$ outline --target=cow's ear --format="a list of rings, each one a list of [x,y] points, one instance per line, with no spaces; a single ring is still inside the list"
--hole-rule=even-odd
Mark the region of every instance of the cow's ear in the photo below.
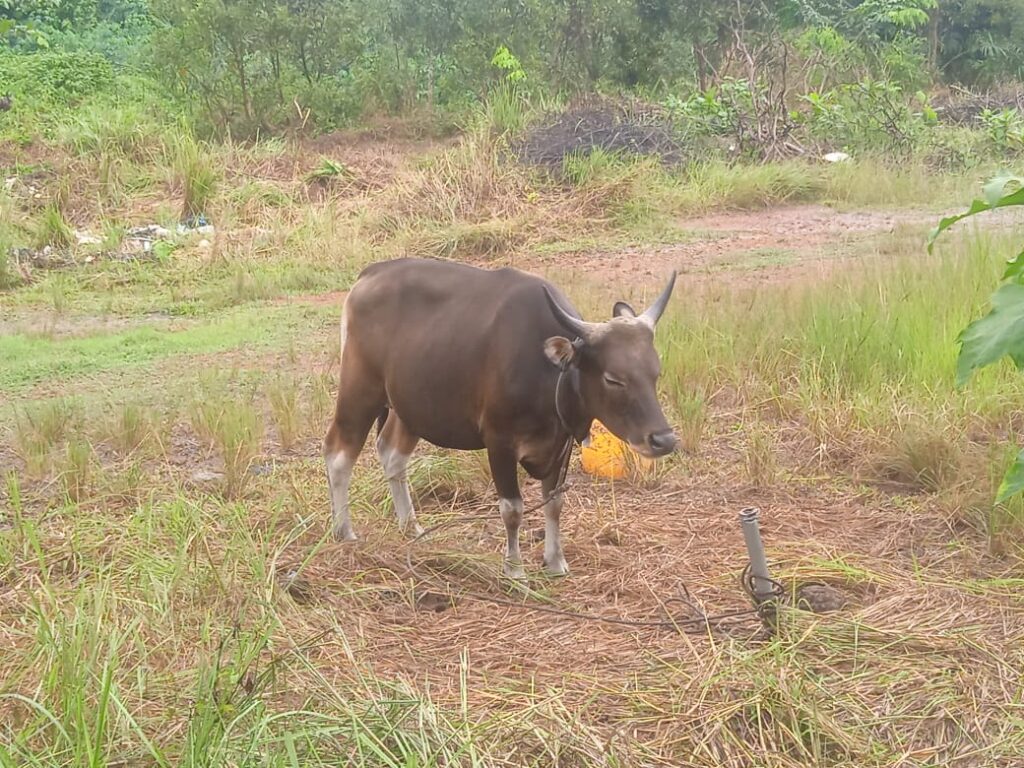
[[[636,314],[632,307],[626,302],[619,301],[614,304],[613,311],[613,317],[620,317],[635,318]]]
[[[572,361],[575,354],[575,349],[573,345],[567,338],[559,336],[554,336],[546,340],[544,346],[545,354],[552,363],[560,367],[564,367]]]

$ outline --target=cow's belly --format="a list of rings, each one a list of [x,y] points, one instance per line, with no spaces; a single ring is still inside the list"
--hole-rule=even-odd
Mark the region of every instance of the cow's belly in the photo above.
[[[421,379],[416,386],[399,384],[388,387],[389,404],[409,431],[420,438],[439,447],[460,450],[476,450],[484,448],[479,422],[479,416],[471,411],[470,400],[466,394],[439,387],[430,387]]]
[[[439,447],[457,450],[478,450],[485,448],[479,430],[471,425],[439,425],[413,421],[411,424],[400,411],[399,416],[412,433],[432,444]]]

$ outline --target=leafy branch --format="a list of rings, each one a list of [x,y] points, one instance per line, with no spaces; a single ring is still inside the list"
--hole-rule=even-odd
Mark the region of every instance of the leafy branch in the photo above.
[[[958,337],[960,348],[957,365],[957,385],[962,386],[968,382],[974,371],[993,364],[1005,357],[1009,357],[1018,370],[1024,370],[1024,248],[1009,260],[1002,277],[1003,284],[993,293],[989,314],[969,324]],[[936,239],[945,231],[961,220],[988,211],[1011,206],[1024,206],[1024,177],[1011,174],[1001,174],[985,185],[982,199],[975,199],[967,211],[943,218],[929,236],[928,250],[931,254]],[[1003,478],[997,493],[997,504],[1024,490],[1024,450],[1021,450]]]

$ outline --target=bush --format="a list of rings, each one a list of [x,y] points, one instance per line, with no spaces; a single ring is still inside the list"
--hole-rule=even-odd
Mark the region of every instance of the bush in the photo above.
[[[1019,152],[1024,150],[1024,116],[1015,108],[997,110],[985,109],[981,112],[978,118],[992,146],[996,151],[1005,152]]]
[[[864,80],[858,83],[844,85],[823,94],[811,93],[803,98],[812,108],[806,119],[808,132],[817,141],[848,149],[906,155],[919,147],[925,137],[926,130],[937,123],[936,116],[922,93],[909,99],[899,84],[887,81]]]
[[[27,54],[0,53],[0,81],[15,98],[15,103],[70,104],[90,95],[111,90],[114,83],[114,72],[109,62],[99,54],[81,51],[46,51]]]

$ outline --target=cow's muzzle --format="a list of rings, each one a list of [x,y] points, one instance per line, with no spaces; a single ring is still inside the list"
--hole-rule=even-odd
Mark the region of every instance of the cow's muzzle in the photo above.
[[[666,456],[674,451],[678,443],[678,439],[672,430],[667,430],[648,434],[646,441],[645,450],[640,452],[645,454],[650,458],[656,458]]]

